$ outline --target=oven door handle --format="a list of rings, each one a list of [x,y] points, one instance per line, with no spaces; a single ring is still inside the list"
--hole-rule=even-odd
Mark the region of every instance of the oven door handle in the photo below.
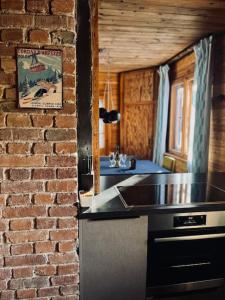
[[[156,238],[153,240],[157,243],[168,242],[187,241],[198,240],[208,239],[225,238],[225,233],[220,233],[216,234],[210,234],[196,235],[182,236],[170,237]]]
[[[177,265],[173,265],[169,267],[171,268],[182,268],[193,267],[197,267],[202,266],[211,265],[211,262],[209,261],[205,261],[207,262],[202,262],[189,264]]]

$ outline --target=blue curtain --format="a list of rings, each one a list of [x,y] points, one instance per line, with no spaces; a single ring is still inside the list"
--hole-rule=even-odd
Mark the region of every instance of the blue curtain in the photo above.
[[[192,105],[191,116],[190,125],[191,123],[190,132],[189,144],[188,163],[188,171],[193,173],[202,172],[208,172],[208,161],[209,139],[211,104],[212,74],[212,43],[213,39],[211,35],[209,38],[202,39],[194,48],[196,59],[193,88]]]
[[[160,66],[159,71],[160,80],[159,85],[158,101],[157,114],[156,129],[154,145],[153,156],[153,161],[161,166],[163,162],[163,154],[165,153],[166,149],[166,138],[167,130],[168,114],[169,96],[170,90],[169,77],[168,72],[169,74],[169,67],[170,66],[166,65],[164,66]]]

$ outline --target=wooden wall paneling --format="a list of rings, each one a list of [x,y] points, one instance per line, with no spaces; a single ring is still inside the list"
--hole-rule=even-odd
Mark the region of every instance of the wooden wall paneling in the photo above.
[[[218,96],[225,95],[225,38],[225,34],[224,36],[217,38],[215,53],[215,67],[214,74],[215,72],[213,88],[212,112],[211,116],[210,137],[209,160],[209,167],[210,171],[225,171],[225,101],[219,100]]]
[[[93,161],[94,183],[94,193],[96,194],[100,192],[100,167],[99,154],[100,156],[99,149],[99,83],[98,85],[99,79],[98,80],[99,70],[99,50],[98,44],[99,46],[98,37],[98,0],[90,0],[91,14],[91,27],[92,49],[92,149]]]
[[[152,159],[154,128],[154,123],[155,119],[154,115],[156,102],[154,96],[155,69],[146,69],[121,74],[121,87],[120,91],[121,107],[121,118],[120,135],[121,151],[130,155],[134,155],[142,159]]]

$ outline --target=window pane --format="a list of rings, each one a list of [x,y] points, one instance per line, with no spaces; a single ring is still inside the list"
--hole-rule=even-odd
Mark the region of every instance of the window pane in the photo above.
[[[186,102],[186,117],[185,115],[187,122],[186,120],[185,134],[185,138],[184,136],[185,142],[185,147],[184,151],[186,155],[188,152],[189,140],[190,130],[190,126],[193,124],[190,124],[190,116],[192,104],[193,85],[193,80],[190,80],[188,83],[187,95]]]
[[[183,111],[184,93],[184,86],[182,85],[180,85],[176,87],[176,102],[175,115],[174,140],[174,149],[177,151],[181,151],[182,143],[182,133],[183,115]]]

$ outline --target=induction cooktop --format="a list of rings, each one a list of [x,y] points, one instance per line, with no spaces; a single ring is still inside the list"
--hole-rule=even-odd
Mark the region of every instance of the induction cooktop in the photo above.
[[[225,203],[225,190],[209,184],[203,183],[194,183],[190,184],[173,184],[147,185],[125,186],[118,186],[116,187],[119,193],[119,195],[125,207],[143,207],[155,205],[160,206],[188,205],[195,204],[222,203],[220,202]]]

